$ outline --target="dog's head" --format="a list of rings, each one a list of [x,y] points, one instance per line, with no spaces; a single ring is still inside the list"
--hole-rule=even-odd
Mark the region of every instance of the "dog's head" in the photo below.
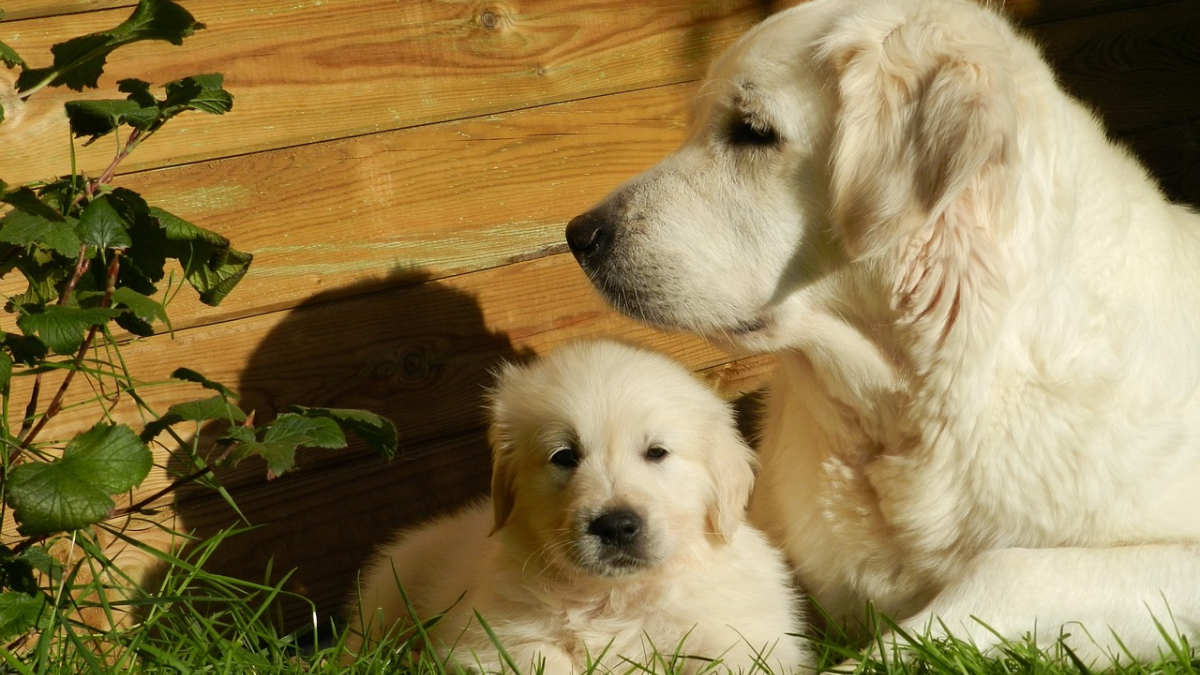
[[[532,364],[504,366],[492,396],[490,438],[494,450],[493,495],[496,530],[532,565],[613,577],[652,568],[727,542],[741,522],[753,480],[753,454],[739,436],[729,407],[678,364],[662,356],[615,342],[597,341],[571,344]]]
[[[955,294],[938,290],[991,244],[1013,182],[1011,166],[1016,147],[1015,74],[1039,67],[1035,52],[999,17],[967,0],[814,1],[773,16],[743,37],[715,64],[698,94],[688,138],[675,153],[623,186],[567,227],[567,243],[591,280],[621,311],[650,322],[705,334],[752,350],[790,347],[813,315],[839,316],[875,301],[886,310],[950,314]],[[1029,76],[1050,82],[1048,70]]]

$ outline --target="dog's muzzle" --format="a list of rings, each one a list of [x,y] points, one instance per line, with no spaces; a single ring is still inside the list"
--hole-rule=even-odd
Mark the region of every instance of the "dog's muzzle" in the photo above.
[[[568,224],[566,230],[566,238],[568,246],[579,264],[586,269],[594,269],[601,264],[611,249],[614,236],[614,227],[604,208],[597,208],[575,217]]]

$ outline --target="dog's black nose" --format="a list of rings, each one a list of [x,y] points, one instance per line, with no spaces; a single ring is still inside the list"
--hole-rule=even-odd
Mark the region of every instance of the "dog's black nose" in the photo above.
[[[639,515],[629,509],[621,509],[604,513],[593,519],[589,525],[588,532],[599,538],[602,544],[613,547],[625,547],[629,546],[637,541],[642,531],[642,521]]]
[[[602,256],[608,249],[613,237],[612,225],[599,209],[594,209],[572,219],[568,224],[566,230],[566,237],[568,245],[576,259],[582,263],[586,259],[594,260]]]

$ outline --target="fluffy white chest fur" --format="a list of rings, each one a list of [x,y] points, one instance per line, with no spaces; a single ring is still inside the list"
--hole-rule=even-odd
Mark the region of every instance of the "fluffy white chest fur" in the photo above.
[[[371,577],[385,575],[402,580],[417,615],[430,618],[446,613],[429,631],[435,649],[466,666],[479,665],[484,673],[503,670],[495,644],[475,616],[476,610],[487,622],[500,643],[524,673],[543,661],[546,673],[582,673],[594,662],[615,669],[628,661],[647,664],[658,658],[702,652],[722,643],[725,647],[685,663],[684,672],[702,670],[708,658],[723,658],[733,667],[750,667],[746,654],[759,650],[778,672],[788,672],[804,660],[792,641],[778,632],[781,625],[797,631],[795,598],[786,590],[786,568],[758,530],[740,527],[734,541],[711,554],[677,562],[640,578],[570,578],[547,576],[518,549],[505,545],[503,536],[488,537],[493,521],[491,502],[486,502],[406,534],[391,547],[392,556],[377,563]],[[377,593],[374,604],[388,607],[394,585],[368,577],[363,586]],[[764,641],[750,648],[747,642],[757,639]]]

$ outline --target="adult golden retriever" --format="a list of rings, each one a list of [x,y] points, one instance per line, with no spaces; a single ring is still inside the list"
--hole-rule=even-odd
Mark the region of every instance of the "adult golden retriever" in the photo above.
[[[1093,115],[1061,90],[1036,48],[996,13],[966,0],[816,0],[771,17],[742,38],[714,65],[698,96],[690,131],[683,147],[568,224],[567,242],[594,285],[621,311],[660,325],[698,332],[742,350],[778,352],[779,372],[769,391],[761,441],[762,468],[750,516],[783,547],[804,585],[825,609],[852,625],[870,601],[911,631],[950,632],[985,647],[1030,634],[1045,646],[1062,636],[1082,659],[1156,658],[1165,644],[1155,620],[1170,634],[1200,637],[1200,217],[1166,200],[1132,156],[1108,139]]]
[[[443,615],[428,631],[435,650],[458,665],[490,673],[508,670],[475,614],[482,616],[521,672],[572,673],[634,670],[630,663],[651,664],[680,658],[680,672],[708,672],[714,659],[722,664],[718,671],[792,673],[812,661],[799,636],[803,627],[791,576],[780,554],[759,531],[742,523],[753,480],[753,452],[741,441],[728,406],[678,364],[662,356],[609,340],[568,344],[534,365],[504,367],[492,399],[493,490],[491,500],[401,535],[380,554],[362,578],[361,606],[352,608],[352,649],[386,631],[412,629],[401,587],[421,620]]]

